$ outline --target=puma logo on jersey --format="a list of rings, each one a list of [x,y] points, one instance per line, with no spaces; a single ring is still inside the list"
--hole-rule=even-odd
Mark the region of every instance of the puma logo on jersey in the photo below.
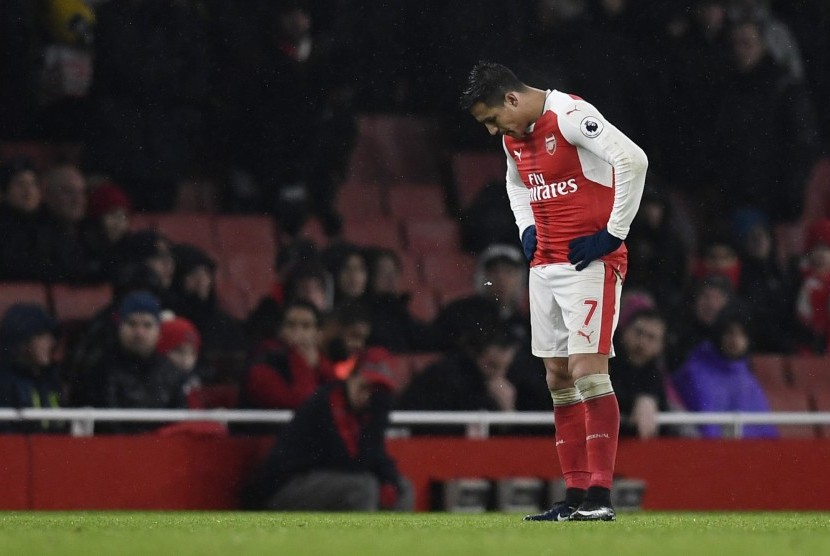
[[[569,115],[575,112],[580,110],[578,108],[574,108],[566,112],[566,115]]]
[[[514,150],[513,152],[515,157],[520,161],[521,161],[522,155],[522,149],[518,149],[520,150]]]
[[[591,338],[590,337],[593,333],[593,331],[587,333],[582,331],[583,330],[579,330],[578,332],[577,330],[577,335],[579,335],[585,338],[589,343],[591,342]]]

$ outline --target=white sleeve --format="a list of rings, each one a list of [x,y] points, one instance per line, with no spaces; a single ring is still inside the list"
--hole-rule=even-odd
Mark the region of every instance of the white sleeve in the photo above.
[[[566,140],[575,145],[586,149],[607,162],[613,167],[615,187],[614,202],[607,226],[608,232],[612,235],[621,239],[625,239],[639,207],[645,183],[648,160],[643,150],[613,125],[606,121],[596,108],[589,103],[578,99],[573,106],[573,110],[567,110],[564,116],[560,115],[559,122],[560,129]]]
[[[534,218],[530,204],[530,193],[523,183],[514,160],[510,157],[503,139],[502,144],[505,153],[507,165],[506,180],[506,187],[511,209],[512,209],[518,229],[520,240],[525,229],[535,224]]]

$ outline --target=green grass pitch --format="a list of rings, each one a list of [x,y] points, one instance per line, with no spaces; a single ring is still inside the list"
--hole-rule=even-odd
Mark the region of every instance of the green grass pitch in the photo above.
[[[474,514],[415,513],[409,514],[238,513],[234,512],[124,512],[0,512],[0,555],[26,556],[30,555],[95,556],[102,554],[163,556],[208,555],[311,555],[362,556],[451,555],[502,556],[594,554],[607,556],[692,554],[697,555],[811,555],[830,554],[830,513],[771,512],[767,513],[625,513],[612,523],[525,523],[519,515],[498,513]]]

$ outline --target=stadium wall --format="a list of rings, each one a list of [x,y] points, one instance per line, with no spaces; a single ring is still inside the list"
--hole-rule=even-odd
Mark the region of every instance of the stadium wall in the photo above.
[[[9,510],[136,509],[235,509],[238,486],[268,451],[272,440],[265,438],[210,437],[106,436],[87,438],[0,435],[0,508]],[[617,468],[619,475],[647,481],[644,509],[663,510],[830,510],[830,481],[824,480],[830,465],[830,442],[819,440],[762,440],[720,441],[664,439],[645,442],[624,440],[620,445]],[[485,440],[434,438],[391,439],[388,444],[402,471],[413,481],[418,497],[418,510],[428,509],[429,481],[457,478],[556,477],[559,472],[552,440],[543,438],[493,438]]]

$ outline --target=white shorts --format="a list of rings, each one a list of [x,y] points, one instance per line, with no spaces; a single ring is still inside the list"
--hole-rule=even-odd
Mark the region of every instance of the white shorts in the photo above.
[[[529,274],[529,296],[531,327],[531,345],[533,355],[546,358],[567,356],[578,353],[598,353],[614,356],[612,340],[618,321],[620,299],[622,287],[622,277],[617,270],[601,261],[594,261],[582,271],[576,271],[572,264],[554,264],[532,267]]]

